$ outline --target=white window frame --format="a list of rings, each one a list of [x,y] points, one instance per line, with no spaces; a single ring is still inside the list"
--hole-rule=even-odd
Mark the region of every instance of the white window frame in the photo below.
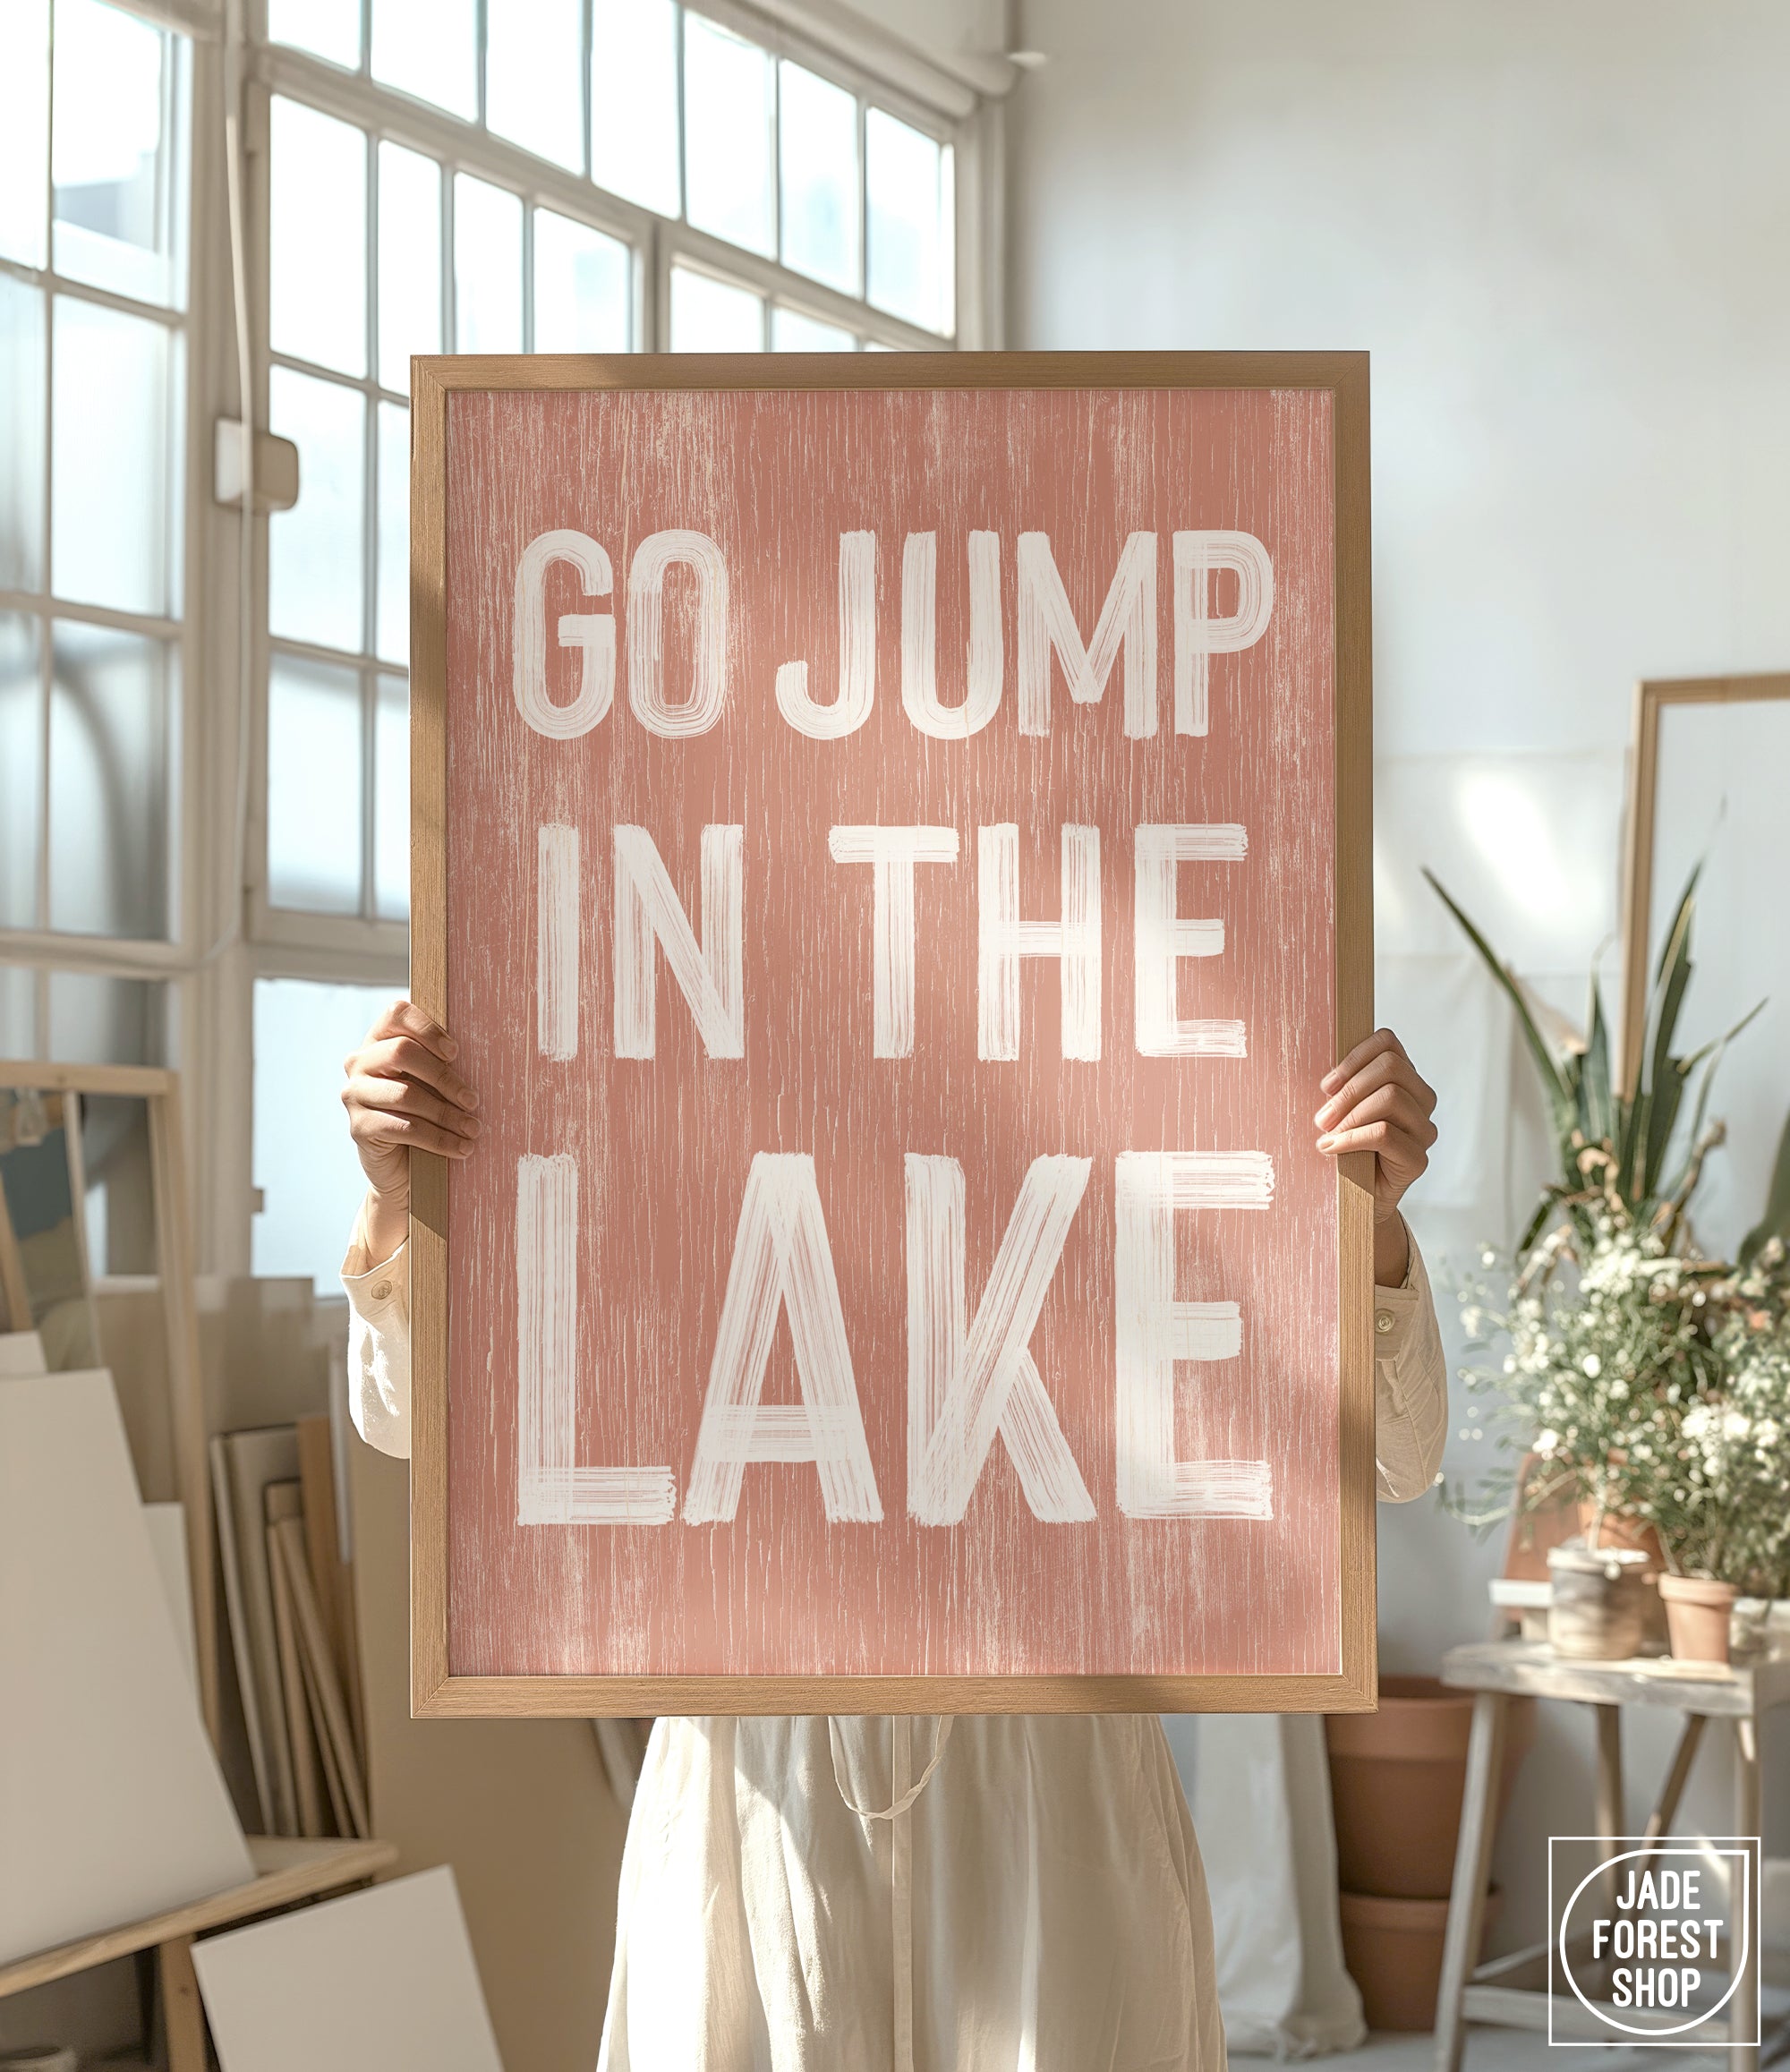
[[[209,422],[201,431],[203,359],[200,301],[209,283],[206,259],[192,219],[203,169],[198,147],[200,56],[195,39],[181,98],[168,92],[166,114],[185,119],[187,221],[177,229],[186,257],[185,294],[178,305],[147,303],[60,273],[55,269],[54,181],[46,186],[45,264],[39,269],[0,259],[0,271],[43,294],[44,473],[40,508],[42,576],[37,591],[0,588],[0,610],[35,619],[39,630],[38,893],[39,920],[46,919],[50,890],[49,738],[54,626],[62,621],[142,635],[170,645],[178,656],[179,685],[168,715],[169,739],[164,742],[167,783],[167,926],[161,936],[116,937],[38,926],[0,929],[0,960],[37,974],[33,1040],[39,1053],[49,1050],[47,976],[55,973],[126,979],[177,980],[192,966],[192,945],[202,925],[188,802],[196,795],[195,716],[203,701],[206,583],[201,501],[194,492],[194,472],[202,463],[209,484]],[[166,612],[140,612],[63,599],[53,589],[52,427],[55,406],[53,314],[57,299],[80,301],[161,325],[178,344],[180,379],[169,386],[169,401],[178,403],[178,496],[168,514],[180,526],[180,593]],[[191,36],[191,25],[164,9],[125,5],[120,10]],[[177,1010],[172,990],[166,998],[164,1045],[172,1045]]]
[[[235,414],[231,276],[225,192],[222,11],[200,0],[108,0],[120,10],[188,38],[186,290],[183,310],[167,313],[183,330],[181,446],[181,576],[177,636],[181,679],[168,757],[170,781],[169,929],[166,939],[112,938],[49,930],[0,930],[0,962],[38,976],[34,1051],[47,1050],[47,981],[56,975],[147,982],[161,987],[151,1030],[152,1062],[178,1065],[192,1089],[183,1112],[194,1198],[195,1257],[201,1267],[238,1271],[247,1263],[250,1194],[246,1136],[234,1102],[216,1102],[211,1089],[236,1076],[245,1053],[247,991],[241,980],[242,876],[236,832],[242,704],[236,654],[238,519],[212,501],[214,421]],[[142,630],[173,622],[60,602],[51,593],[47,616]],[[59,291],[138,311],[136,305],[77,282],[64,282],[47,267],[38,277]]]
[[[170,937],[165,941],[111,940],[42,931],[0,931],[0,962],[164,984],[166,1059],[183,1071],[199,1266],[217,1273],[248,1271],[253,1213],[252,999],[258,977],[405,986],[409,934],[405,924],[275,909],[266,899],[266,747],[268,665],[268,516],[251,518],[251,617],[246,691],[236,603],[242,516],[213,501],[215,426],[239,415],[225,134],[233,53],[228,20],[241,23],[241,100],[252,422],[265,428],[270,366],[268,314],[268,113],[272,94],[285,95],[626,241],[635,252],[634,348],[655,351],[668,337],[671,268],[680,264],[750,288],[780,304],[894,349],[993,348],[1002,344],[1002,106],[1011,76],[1000,61],[966,60],[959,75],[813,0],[700,0],[686,5],[953,145],[955,156],[955,337],[944,339],[678,221],[658,216],[502,139],[377,82],[266,40],[264,0],[110,0],[110,4],[191,38],[188,274],[185,328],[179,734],[173,763]],[[151,629],[149,620],[90,607],[57,606],[52,616]],[[313,649],[316,658],[369,675],[402,673],[370,656]],[[376,368],[354,385],[369,396],[407,401],[378,388]],[[524,272],[524,341],[533,325],[532,277]],[[70,282],[64,292],[106,301],[106,293]],[[443,303],[452,306],[452,270],[444,266]]]
[[[377,368],[358,379],[273,354],[268,340],[268,111],[274,95],[303,103],[373,136],[402,144],[439,162],[450,186],[442,243],[443,337],[452,337],[452,175],[463,171],[626,243],[634,252],[633,350],[666,350],[672,268],[682,265],[763,295],[767,329],[778,304],[892,349],[951,349],[987,332],[983,195],[986,107],[968,87],[913,62],[893,81],[737,0],[704,0],[691,9],[755,41],[775,58],[791,57],[860,98],[860,165],[864,97],[955,149],[957,329],[950,338],[930,332],[682,222],[660,216],[485,130],[374,81],[370,72],[371,7],[363,7],[361,70],[353,73],[302,51],[258,40],[249,53],[251,209],[254,251],[256,422],[268,422],[268,378],[273,364],[291,365],[358,389],[372,403],[409,401],[379,386]],[[340,976],[402,986],[407,973],[406,925],[368,917],[315,914],[273,906],[267,890],[267,686],[273,644],[268,632],[266,519],[260,520],[257,555],[256,685],[248,868],[248,932],[259,950],[258,976],[301,976],[278,953],[303,951],[306,963],[338,956]],[[281,637],[279,648],[370,678],[394,672],[366,653],[350,656]],[[524,349],[533,347],[532,215],[524,217]],[[365,567],[371,572],[376,535],[371,470],[363,491]],[[369,297],[378,291],[369,237]],[[915,91],[916,76],[932,87],[930,99]],[[588,75],[589,8],[585,9],[584,64]]]

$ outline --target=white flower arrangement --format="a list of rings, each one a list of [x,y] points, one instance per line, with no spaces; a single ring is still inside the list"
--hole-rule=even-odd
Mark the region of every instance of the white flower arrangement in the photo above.
[[[1735,1582],[1750,1594],[1774,1597],[1790,1594],[1790,1280],[1777,1241],[1752,1265],[1711,1292],[1717,1305],[1709,1342],[1721,1372],[1718,1387],[1687,1406],[1680,1423],[1677,1449],[1660,1464],[1667,1469],[1644,1508],[1679,1567]]]
[[[1673,1568],[1735,1582],[1757,1596],[1790,1596],[1790,1272],[1780,1241],[1772,1240],[1745,1271],[1671,1250],[1658,1229],[1636,1229],[1617,1212],[1595,1215],[1589,1246],[1563,1225],[1509,1276],[1504,1296],[1487,1280],[1462,1289],[1462,1317],[1476,1349],[1493,1352],[1502,1339],[1511,1349],[1500,1362],[1465,1370],[1467,1387],[1494,1398],[1481,1420],[1534,1462],[1520,1489],[1514,1472],[1493,1478],[1477,1520],[1484,1523],[1564,1499],[1589,1500],[1598,1511],[1654,1524]]]

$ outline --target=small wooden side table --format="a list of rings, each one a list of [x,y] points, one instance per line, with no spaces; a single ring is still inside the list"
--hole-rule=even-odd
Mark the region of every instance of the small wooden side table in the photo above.
[[[1766,1711],[1790,1701],[1790,1658],[1732,1669],[1650,1658],[1595,1663],[1559,1658],[1547,1645],[1507,1640],[1456,1647],[1443,1659],[1442,1682],[1477,1693],[1438,2000],[1436,2037],[1437,2072],[1460,2072],[1468,2022],[1546,2031],[1550,2024],[1547,1942],[1477,1965],[1488,1879],[1508,1704],[1517,1695],[1564,1700],[1590,1705],[1596,1718],[1598,1756],[1595,1830],[1613,1855],[1615,1838],[1625,1834],[1620,1719],[1624,1706],[1664,1707],[1684,1713],[1683,1730],[1642,1835],[1652,1842],[1669,1833],[1692,1761],[1710,1719],[1729,1723],[1735,1744],[1735,1834],[1760,1834],[1760,1722]],[[1619,2041],[1574,1999],[1553,1995],[1554,2034],[1564,2041]],[[1737,2024],[1754,1996],[1759,1961],[1758,1896],[1746,1959],[1730,2021]],[[1730,2072],[1758,2072],[1758,2044],[1730,2043]]]
[[[247,1843],[257,1874],[251,1882],[166,1913],[112,1929],[0,1966],[0,1999],[136,1952],[154,1948],[157,1954],[169,2072],[206,2072],[206,2030],[192,1957],[192,1943],[198,1935],[368,1882],[397,1861],[395,1845],[379,1840],[308,1840],[251,1837]]]

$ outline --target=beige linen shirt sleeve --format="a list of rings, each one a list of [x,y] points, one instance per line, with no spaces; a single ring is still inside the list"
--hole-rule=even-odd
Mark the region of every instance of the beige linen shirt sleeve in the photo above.
[[[340,1277],[350,1304],[348,1360],[349,1407],[354,1426],[369,1445],[388,1454],[408,1459],[411,1449],[411,1390],[407,1241],[383,1262],[371,1262],[365,1248],[362,1225],[358,1220]]]
[[[1415,1239],[1411,1237],[1409,1269],[1400,1288],[1376,1287],[1373,1318],[1376,1384],[1376,1442],[1377,1496],[1384,1502],[1408,1502],[1432,1488],[1440,1469],[1446,1432],[1447,1400],[1446,1366],[1438,1322],[1424,1263]]]
[[[1374,1291],[1377,1496],[1385,1502],[1410,1502],[1433,1485],[1440,1466],[1446,1426],[1446,1370],[1437,1320],[1422,1258],[1413,1238],[1404,1284]],[[348,1360],[351,1415],[362,1437],[379,1451],[406,1459],[410,1452],[410,1363],[407,1245],[402,1245],[382,1263],[369,1260],[358,1224],[341,1275],[352,1309]]]

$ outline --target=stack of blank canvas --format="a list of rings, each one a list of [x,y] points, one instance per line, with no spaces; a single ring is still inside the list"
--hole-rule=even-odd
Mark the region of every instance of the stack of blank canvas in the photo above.
[[[342,1553],[329,1420],[318,1416],[285,1425],[221,1434],[211,1440],[211,1470],[231,1640],[262,1827],[270,1834],[307,1837],[369,1835],[363,1735],[351,1574]]]
[[[106,1370],[44,1374],[32,1341],[0,1340],[0,1965],[249,1882],[254,1871],[200,1714],[189,1650],[158,1556],[158,1532],[141,1502],[111,1377]]]

